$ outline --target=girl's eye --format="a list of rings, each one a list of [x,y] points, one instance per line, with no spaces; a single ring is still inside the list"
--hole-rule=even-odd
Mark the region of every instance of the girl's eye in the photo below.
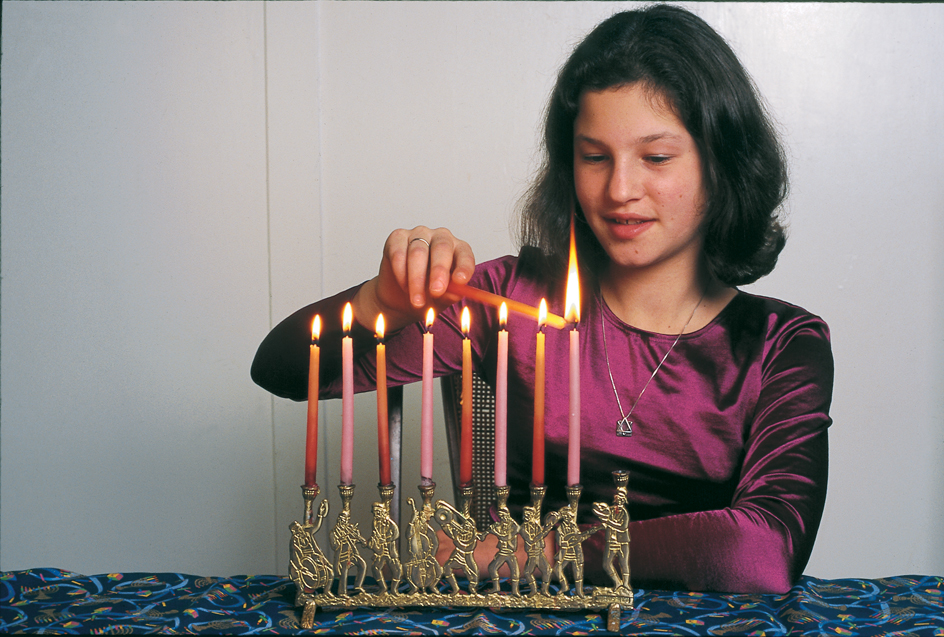
[[[583,156],[583,162],[594,164],[604,162],[607,156],[600,154],[589,154]]]
[[[655,165],[663,164],[669,161],[671,157],[667,155],[651,155],[646,157],[646,161],[652,164],[657,164]]]

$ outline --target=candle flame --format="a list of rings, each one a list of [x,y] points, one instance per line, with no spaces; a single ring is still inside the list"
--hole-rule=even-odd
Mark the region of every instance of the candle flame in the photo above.
[[[542,298],[539,305],[538,314],[538,326],[539,330],[543,330],[547,322],[547,318],[548,314],[547,304],[546,300]]]
[[[467,338],[470,330],[470,313],[468,307],[464,307],[461,314],[461,328],[463,333]]]
[[[379,314],[376,321],[376,335],[378,339],[383,339],[385,331],[385,324],[384,319],[382,314]]]
[[[570,246],[569,261],[565,302],[565,311],[564,318],[569,322],[578,323],[580,318],[580,296],[576,249],[574,216],[572,214],[570,229]]]
[[[350,302],[347,302],[344,308],[343,315],[343,320],[342,324],[344,332],[346,333],[350,332],[352,326],[353,318],[353,312],[352,307]]]
[[[499,309],[499,322],[502,329],[504,329],[507,323],[508,317],[508,310],[506,302],[502,302]]]
[[[320,339],[321,321],[320,315],[315,315],[312,325],[312,340],[317,341]]]
[[[426,321],[425,323],[427,331],[431,328],[435,317],[435,313],[433,308],[429,308],[426,315]]]

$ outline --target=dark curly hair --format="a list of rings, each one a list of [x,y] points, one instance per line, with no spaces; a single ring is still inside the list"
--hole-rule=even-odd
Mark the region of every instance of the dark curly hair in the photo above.
[[[655,5],[643,9],[615,14],[596,27],[576,48],[560,72],[548,104],[545,121],[543,166],[519,208],[519,245],[538,247],[543,254],[543,266],[559,273],[566,264],[571,213],[582,214],[575,193],[573,170],[573,127],[582,93],[641,83],[671,106],[697,145],[701,157],[705,192],[704,258],[711,273],[727,285],[747,285],[772,271],[787,237],[778,212],[787,192],[786,162],[781,144],[753,83],[727,43],[702,19],[683,9],[669,5]],[[609,259],[586,224],[577,223],[579,257],[592,276],[598,274]]]

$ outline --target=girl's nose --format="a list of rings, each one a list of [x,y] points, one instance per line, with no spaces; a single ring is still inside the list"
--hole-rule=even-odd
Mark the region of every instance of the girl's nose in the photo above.
[[[641,181],[638,169],[628,161],[624,160],[615,162],[608,184],[608,195],[614,202],[621,203],[627,202],[640,197],[642,192]]]

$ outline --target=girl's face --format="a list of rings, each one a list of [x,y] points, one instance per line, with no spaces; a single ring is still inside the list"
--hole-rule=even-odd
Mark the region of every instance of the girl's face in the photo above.
[[[628,86],[584,93],[574,125],[574,177],[577,197],[589,225],[610,259],[610,274],[647,269],[682,275],[694,273],[700,263],[704,196],[701,161],[695,142],[675,113],[662,103],[661,96],[636,83]]]

